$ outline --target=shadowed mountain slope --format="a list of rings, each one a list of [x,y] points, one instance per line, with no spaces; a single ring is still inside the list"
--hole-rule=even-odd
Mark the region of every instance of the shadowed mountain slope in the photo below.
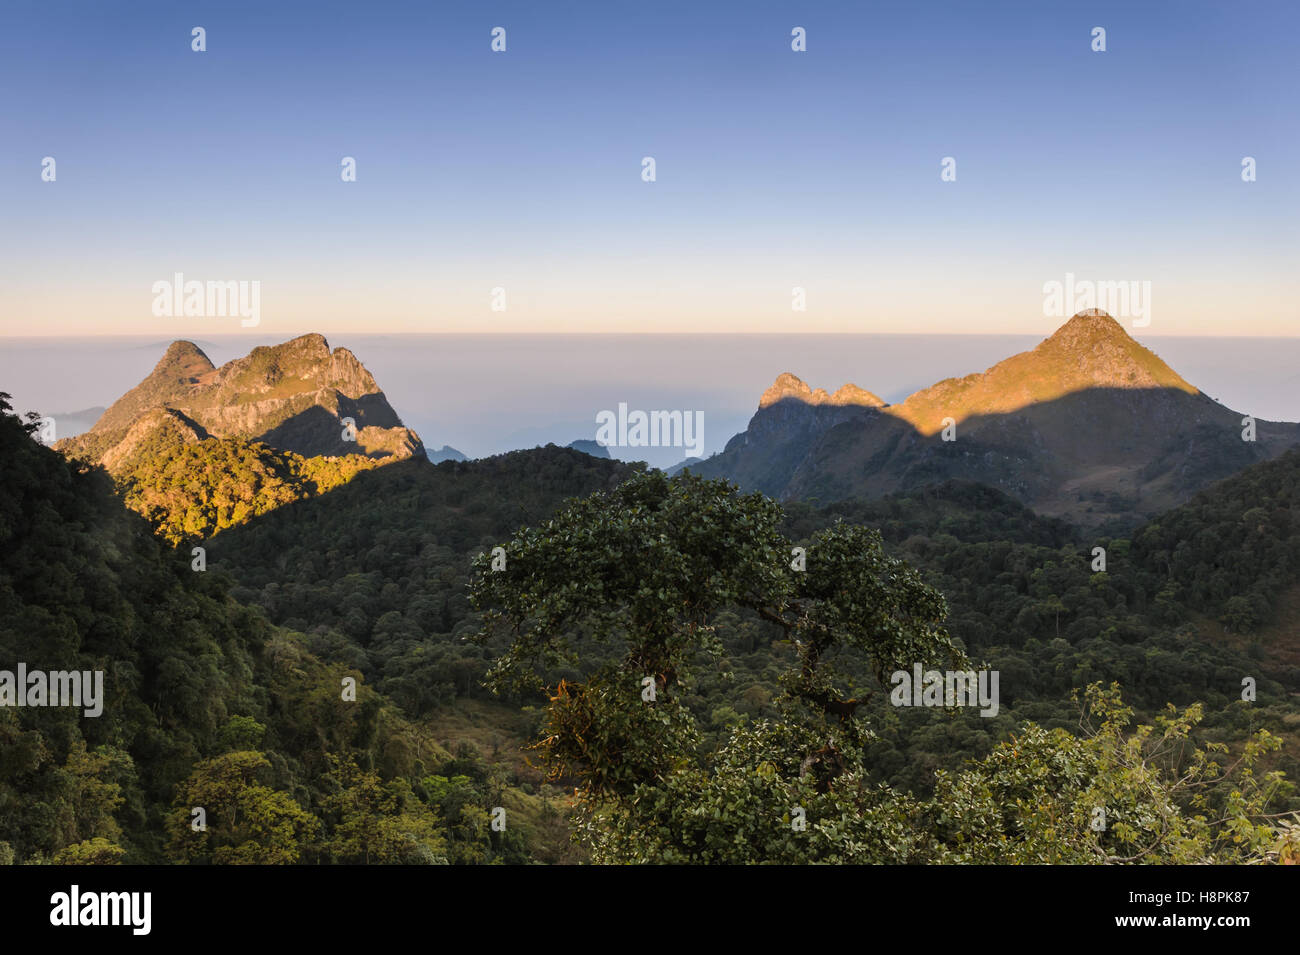
[[[1092,310],[1078,314],[1033,350],[1013,356],[982,373],[941,381],[892,406],[851,385],[830,396],[785,373],[765,393],[746,431],[732,439],[722,453],[691,467],[697,474],[726,477],[781,499],[874,497],[952,479],[979,481],[1011,494],[1039,511],[1093,526],[1117,519],[1128,524],[1176,505],[1210,483],[1279,454],[1300,440],[1300,425],[1255,421],[1254,441],[1243,440],[1243,416],[1203,395],[1104,313]]]
[[[343,347],[331,351],[323,335],[308,334],[276,346],[260,348],[217,368],[193,342],[174,341],[148,377],[112,405],[87,433],[59,443],[56,447],[71,455],[88,458],[117,473],[126,468],[141,446],[160,444],[159,427],[188,444],[209,437],[242,439],[305,456],[361,454],[373,458],[402,458],[424,454],[419,436],[404,426],[371,375],[350,351]],[[345,417],[355,422],[356,441],[345,440]]]
[[[203,541],[215,533],[293,501],[321,494],[380,464],[409,459],[425,464],[425,450],[418,436],[404,426],[371,375],[346,348],[330,349],[322,335],[312,333],[273,347],[260,347],[218,369],[193,342],[174,341],[148,377],[107,409],[90,431],[54,445],[66,455],[100,464],[112,475],[128,506],[149,519],[158,534],[173,543]]]

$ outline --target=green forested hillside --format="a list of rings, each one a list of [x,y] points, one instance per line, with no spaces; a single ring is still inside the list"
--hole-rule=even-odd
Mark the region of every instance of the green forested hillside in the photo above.
[[[886,728],[873,769],[875,777],[924,791],[932,768],[953,765],[952,758],[988,747],[995,728],[1004,733],[1019,719],[1031,718],[1052,726],[1073,727],[1077,714],[1063,702],[1072,690],[1093,681],[1117,681],[1140,712],[1155,713],[1166,703],[1204,702],[1207,716],[1199,731],[1208,739],[1233,741],[1264,725],[1300,744],[1300,669],[1287,662],[1287,650],[1246,632],[1230,643],[1208,620],[1232,619],[1238,592],[1223,589],[1216,600],[1191,599],[1196,581],[1249,558],[1230,552],[1246,511],[1238,488],[1272,474],[1276,496],[1261,492],[1250,499],[1251,507],[1286,510],[1300,471],[1300,454],[1293,452],[1213,488],[1133,534],[1134,540],[1087,536],[1053,520],[1041,518],[996,491],[960,483],[929,488],[909,496],[826,508],[788,507],[792,528],[803,535],[840,517],[881,527],[893,550],[918,566],[949,601],[948,629],[970,653],[1001,670],[1005,711],[994,720],[882,708],[879,716]],[[1151,543],[1165,525],[1177,528],[1182,540],[1201,542],[1199,559],[1184,545],[1184,562],[1172,566]],[[1299,747],[1292,745],[1276,763],[1297,779]],[[1257,700],[1241,702],[1242,680],[1249,677],[1257,681]],[[1298,578],[1283,562],[1275,573],[1274,585]],[[1096,547],[1105,548],[1106,570],[1093,571]],[[1278,469],[1290,469],[1291,483],[1277,476]],[[1252,593],[1242,576],[1242,594]]]
[[[472,749],[448,754],[361,679],[354,701],[343,700],[343,678],[362,675],[338,663],[325,664],[305,649],[301,636],[269,624],[261,612],[233,602],[220,575],[193,571],[188,550],[175,552],[152,535],[148,523],[124,507],[103,470],[81,468],[35,442],[0,394],[0,670],[102,670],[105,700],[99,717],[67,706],[0,706],[0,862],[294,862],[383,862],[523,860],[529,857],[527,823],[499,835],[486,826],[489,794],[530,814],[534,801],[492,772]],[[192,827],[196,806],[206,811],[207,830]]]
[[[1129,539],[1089,538],[1059,520],[1041,517],[1005,494],[980,485],[952,482],[889,498],[831,505],[786,504],[783,526],[795,541],[841,520],[880,528],[888,550],[914,563],[949,600],[948,629],[970,654],[1001,670],[1003,706],[996,718],[893,708],[881,699],[868,705],[880,736],[867,765],[872,778],[920,793],[932,788],[935,770],[987,752],[1024,718],[1052,727],[1075,727],[1078,715],[1069,693],[1094,681],[1117,681],[1140,712],[1155,713],[1167,703],[1205,702],[1207,715],[1198,731],[1208,739],[1237,740],[1264,725],[1295,740],[1300,671],[1270,659],[1264,647],[1229,645],[1198,626],[1205,612],[1226,613],[1231,596],[1215,607],[1184,602],[1182,581]],[[464,697],[485,697],[480,681],[500,646],[479,647],[463,639],[477,626],[464,594],[469,559],[503,541],[515,527],[541,519],[565,497],[606,485],[627,472],[564,449],[542,449],[480,462],[425,468],[406,463],[372,471],[324,498],[294,505],[213,538],[210,554],[240,582],[235,594],[263,606],[275,621],[309,633],[316,653],[357,666],[411,713],[424,713]],[[723,607],[713,621],[728,653],[716,669],[699,674],[691,701],[706,739],[714,740],[741,721],[775,716],[776,678],[789,655],[771,627],[752,615]],[[1190,521],[1214,490],[1162,521]],[[1300,771],[1293,746],[1276,759],[1293,779]],[[1243,677],[1258,681],[1256,703],[1240,702]],[[1228,481],[1220,507],[1229,522],[1235,493]],[[1106,571],[1093,572],[1093,547],[1106,548]],[[1296,455],[1265,466],[1298,468]],[[555,677],[578,678],[578,669],[560,669]],[[543,493],[552,473],[554,494]]]
[[[175,443],[136,454],[116,477],[128,506],[153,523],[159,535],[171,543],[198,543],[220,530],[246,522],[290,502],[326,492],[381,462],[363,455],[308,457],[237,438],[211,438],[190,444]]]
[[[520,525],[542,520],[567,499],[611,486],[631,472],[626,465],[561,447],[552,446],[469,462],[401,462],[368,472],[324,497],[302,501],[215,536],[209,544],[209,566],[236,579],[235,597],[262,606],[273,621],[308,634],[315,652],[361,669],[374,685],[415,715],[460,697],[489,697],[481,682],[492,652],[462,639],[473,630],[466,593],[471,557],[500,543]]]
[[[1190,607],[1213,616],[1233,632],[1252,634],[1274,619],[1280,597],[1300,579],[1300,449],[1294,449],[1277,460],[1252,467],[1197,496],[1186,505],[1157,518],[1134,535],[1135,555],[1152,574],[1162,573],[1175,590],[1172,595]]]

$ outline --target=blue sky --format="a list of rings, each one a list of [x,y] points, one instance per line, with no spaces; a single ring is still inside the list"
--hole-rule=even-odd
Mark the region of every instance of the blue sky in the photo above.
[[[153,317],[150,284],[181,270],[187,278],[262,282],[262,334],[355,331],[1043,332],[1060,323],[1042,313],[1042,284],[1071,272],[1082,278],[1152,282],[1152,334],[1289,335],[1299,331],[1296,39],[1300,5],[1292,3],[670,3],[39,3],[10,0],[0,10],[0,179],[0,335],[153,333],[180,338],[239,331],[237,319]],[[791,313],[790,288],[807,288],[808,312]],[[357,182],[340,182],[341,157],[357,158]],[[1241,157],[1257,158],[1258,182],[1241,182]],[[807,29],[807,53],[790,51],[791,27]],[[492,27],[507,28],[507,52],[490,51]],[[207,29],[207,52],[190,50],[191,27]],[[57,182],[40,181],[42,157],[56,157]],[[657,182],[641,181],[641,157],[656,157]],[[957,181],[940,182],[942,157],[957,159]],[[507,289],[507,311],[489,310],[491,288]],[[1092,27],[1107,29],[1107,52],[1090,50]]]

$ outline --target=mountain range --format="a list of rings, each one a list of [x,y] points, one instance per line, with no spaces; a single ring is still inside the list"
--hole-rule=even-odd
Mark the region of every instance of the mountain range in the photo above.
[[[1252,464],[1274,458],[1300,440],[1300,425],[1249,419],[1200,392],[1103,311],[1078,313],[1035,348],[1006,359],[981,373],[939,381],[894,404],[852,383],[830,393],[786,372],[763,393],[746,430],[734,436],[719,455],[677,466],[707,477],[723,477],[783,501],[871,499],[953,480],[972,481],[999,489],[1044,515],[1060,517],[1083,527],[1129,528]],[[448,446],[431,454],[393,409],[374,378],[347,348],[331,348],[322,335],[311,334],[259,349],[217,368],[194,342],[173,341],[149,376],[110,406],[87,432],[57,443],[63,453],[102,464],[126,490],[129,502],[177,540],[198,537],[284,503],[321,493],[376,465],[404,459],[459,460],[464,456]],[[200,494],[184,476],[196,467],[205,474],[233,473],[229,487],[209,486]],[[601,457],[610,453],[593,442],[577,441],[570,446]]]
[[[1093,527],[1112,521],[1131,524],[1187,500],[1193,493],[1256,462],[1274,458],[1300,440],[1300,424],[1252,421],[1203,394],[1099,309],[1080,312],[1032,350],[1012,356],[981,373],[940,381],[894,405],[851,383],[832,393],[812,388],[793,374],[783,373],[763,395],[745,431],[732,438],[721,453],[689,467],[695,474],[728,479],[782,500],[873,498],[951,479],[977,481],[1003,490],[1043,513]]]
[[[449,445],[443,445],[441,448],[433,450],[427,450],[426,455],[429,461],[435,464],[450,460],[451,461],[463,462],[469,460],[465,454],[454,448]]]

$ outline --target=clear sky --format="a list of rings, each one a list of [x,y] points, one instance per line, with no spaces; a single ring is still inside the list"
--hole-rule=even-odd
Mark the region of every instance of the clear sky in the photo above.
[[[1047,334],[1064,320],[1044,315],[1042,283],[1065,278],[1151,282],[1151,335],[1300,335],[1300,131],[1296,58],[1300,3],[1171,0],[890,3],[517,2],[39,2],[4,0],[0,19],[0,335],[147,334],[186,339],[240,331],[237,317],[154,317],[152,284],[181,271],[187,279],[261,282],[261,337],[356,331],[969,332]],[[791,311],[791,287],[807,289],[807,312]],[[357,182],[340,181],[342,157],[356,158]],[[807,52],[790,50],[794,26],[807,29]],[[192,27],[205,27],[207,52],[191,51]],[[956,158],[956,182],[940,181],[942,158]],[[1244,156],[1257,159],[1257,182],[1241,181]],[[489,49],[495,26],[507,29],[504,54]],[[491,311],[492,288],[505,287],[507,311]],[[655,157],[657,181],[642,181],[642,157]],[[1095,26],[1106,28],[1106,53],[1090,49]],[[56,158],[56,181],[40,179],[45,156]]]

